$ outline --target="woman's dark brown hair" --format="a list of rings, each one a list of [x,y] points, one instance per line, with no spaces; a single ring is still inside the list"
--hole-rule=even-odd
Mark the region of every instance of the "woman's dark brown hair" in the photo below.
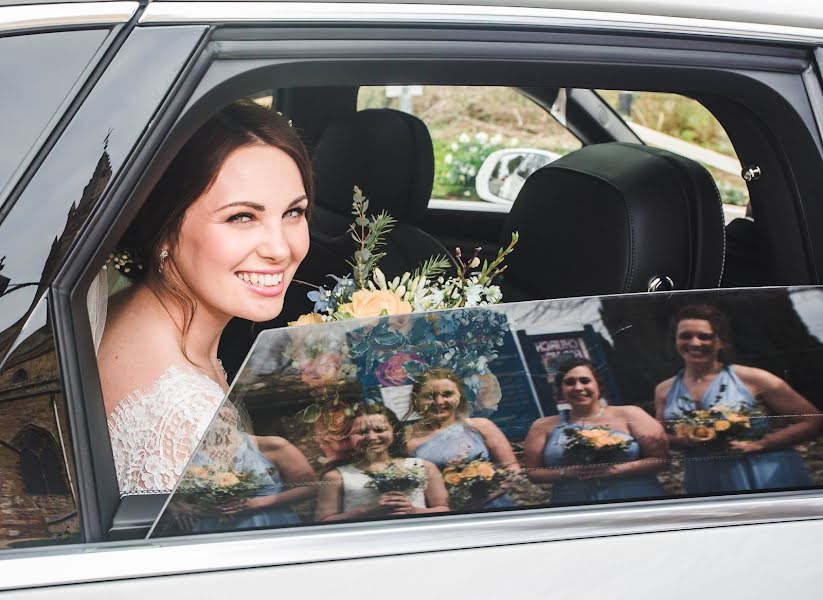
[[[183,146],[158,182],[121,243],[122,247],[137,250],[144,265],[141,271],[132,270],[131,274],[140,277],[151,276],[153,284],[173,301],[179,304],[185,316],[183,331],[185,337],[197,305],[183,282],[168,266],[174,263],[174,250],[187,209],[210,188],[227,158],[235,151],[245,146],[264,145],[282,150],[296,163],[311,207],[313,195],[313,184],[310,159],[302,141],[287,119],[271,110],[252,102],[238,102],[223,109],[203,125]],[[160,252],[166,248],[170,255],[161,263]]]
[[[722,347],[718,353],[718,360],[725,365],[733,363],[734,353],[732,342],[732,331],[729,319],[722,311],[713,305],[705,304],[693,304],[682,307],[676,314],[671,324],[672,338],[676,343],[677,327],[682,320],[700,320],[707,321],[711,326],[714,333],[722,343]]]
[[[448,380],[455,384],[460,395],[460,399],[456,409],[456,413],[459,418],[465,418],[468,416],[469,408],[464,385],[462,380],[450,369],[444,368],[436,368],[428,371],[416,380],[413,385],[411,395],[412,399],[411,408],[420,414],[420,411],[417,403],[422,389],[424,385],[432,381],[439,380]]]
[[[599,373],[591,361],[587,358],[575,357],[563,361],[558,366],[555,376],[554,383],[558,396],[562,401],[562,386],[563,380],[568,373],[575,368],[580,367],[584,367],[588,368],[597,384],[602,398],[604,389],[604,383]]]

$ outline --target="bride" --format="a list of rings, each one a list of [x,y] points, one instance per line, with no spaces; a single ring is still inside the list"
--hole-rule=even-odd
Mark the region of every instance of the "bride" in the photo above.
[[[237,103],[224,109],[199,129],[183,147],[156,186],[123,241],[123,247],[141,259],[142,269],[129,269],[136,284],[112,298],[98,352],[98,367],[121,494],[171,492],[225,395],[229,384],[216,353],[223,327],[235,316],[254,321],[269,321],[282,311],[285,292],[310,245],[307,217],[312,191],[310,159],[299,137],[284,118],[258,105]],[[271,464],[288,479],[314,480],[313,472],[303,456],[282,438],[266,438],[266,445],[277,444],[290,465]]]

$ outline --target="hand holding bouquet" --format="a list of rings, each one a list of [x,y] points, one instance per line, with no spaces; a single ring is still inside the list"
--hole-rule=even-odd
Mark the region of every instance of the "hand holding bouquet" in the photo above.
[[[380,494],[392,492],[401,492],[405,493],[420,488],[426,489],[427,483],[427,477],[424,468],[419,466],[408,467],[399,465],[393,462],[380,471],[367,473],[371,479],[366,483],[366,487],[377,490]]]
[[[578,465],[600,465],[626,461],[626,451],[631,444],[629,440],[604,427],[567,427],[564,431],[566,435],[566,442],[564,448],[564,454],[569,464]]]
[[[450,462],[443,470],[443,477],[449,497],[449,505],[454,508],[466,508],[484,501],[493,493],[501,489],[501,485],[508,480],[508,473],[506,469],[497,468],[492,462],[478,458],[476,459]]]
[[[686,439],[696,445],[727,443],[732,441],[757,439],[752,430],[751,418],[757,415],[752,411],[743,409],[734,411],[724,407],[715,406],[708,410],[698,410],[685,412],[683,418],[667,425],[669,432],[677,437]]]
[[[192,505],[209,506],[221,506],[231,502],[248,499],[254,496],[261,485],[260,474],[252,471],[239,471],[193,466],[184,475],[175,496],[180,500]]]

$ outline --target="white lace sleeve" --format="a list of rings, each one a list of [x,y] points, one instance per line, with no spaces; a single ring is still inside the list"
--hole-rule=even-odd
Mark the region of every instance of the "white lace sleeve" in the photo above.
[[[224,397],[222,387],[198,371],[170,366],[156,381],[147,393],[137,391],[130,394],[117,405],[107,421],[121,495],[169,492],[173,489]]]

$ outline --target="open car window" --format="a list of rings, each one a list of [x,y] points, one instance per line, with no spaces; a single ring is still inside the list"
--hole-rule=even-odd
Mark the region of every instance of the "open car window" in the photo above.
[[[263,331],[149,536],[276,528],[323,522],[389,519],[440,513],[476,513],[527,508],[808,489],[823,484],[820,410],[815,406],[823,348],[823,287],[691,291],[546,300],[343,321]]]

